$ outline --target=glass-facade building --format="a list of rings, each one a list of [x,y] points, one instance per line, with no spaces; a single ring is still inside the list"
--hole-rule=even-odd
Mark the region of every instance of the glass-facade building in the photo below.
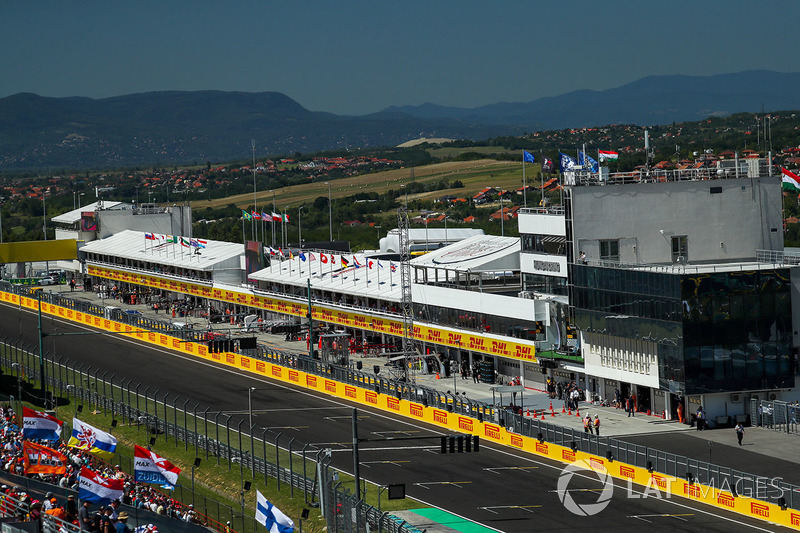
[[[794,386],[795,364],[792,349],[791,287],[789,269],[783,268],[742,271],[695,273],[608,268],[571,263],[571,300],[575,324],[580,330],[631,339],[648,341],[657,343],[660,386],[662,390],[679,390],[687,395],[730,391],[789,388]]]

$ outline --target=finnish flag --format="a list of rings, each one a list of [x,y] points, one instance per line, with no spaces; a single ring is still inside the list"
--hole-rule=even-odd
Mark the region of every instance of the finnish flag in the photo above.
[[[294,522],[270,502],[257,490],[257,501],[255,517],[257,522],[265,526],[270,533],[294,533]]]

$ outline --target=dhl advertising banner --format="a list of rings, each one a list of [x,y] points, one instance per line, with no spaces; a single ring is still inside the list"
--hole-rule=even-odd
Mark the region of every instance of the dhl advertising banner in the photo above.
[[[215,288],[205,285],[166,279],[151,275],[123,271],[93,265],[89,265],[88,274],[108,279],[193,295],[229,303],[235,303],[278,313],[301,317],[307,317],[307,305],[253,294]],[[515,342],[502,337],[459,332],[440,327],[429,327],[424,325],[414,324],[413,337],[419,341],[530,362],[536,362],[535,349],[532,343]],[[403,325],[401,321],[379,318],[347,311],[335,310],[313,306],[313,320],[403,337]]]
[[[116,322],[48,304],[42,304],[43,312],[59,316],[105,330],[123,333],[149,343],[280,381],[436,426],[444,430],[476,435],[486,442],[507,446],[545,458],[598,472],[601,478],[605,475],[645,488],[641,493],[653,496],[657,490],[662,498],[680,497],[800,530],[800,511],[789,509],[784,510],[778,505],[740,495],[734,496],[733,491],[688,481],[627,464],[513,433],[498,424],[482,421],[443,409],[425,406],[419,403],[398,399],[396,394],[385,394],[374,391],[374,378],[365,376],[360,386],[338,382],[325,376],[314,375],[231,352],[209,354],[204,344],[187,342],[160,333],[133,328]],[[0,292],[1,300],[33,309],[37,308],[38,300]],[[492,418],[493,409],[487,407],[482,414]]]

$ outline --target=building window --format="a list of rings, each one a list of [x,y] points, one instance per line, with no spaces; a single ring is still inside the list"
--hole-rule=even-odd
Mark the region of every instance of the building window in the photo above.
[[[672,248],[672,263],[686,263],[688,259],[688,247],[687,236],[673,236],[671,240]]]
[[[600,255],[600,259],[604,261],[608,261],[619,262],[620,258],[619,251],[619,240],[599,240]]]

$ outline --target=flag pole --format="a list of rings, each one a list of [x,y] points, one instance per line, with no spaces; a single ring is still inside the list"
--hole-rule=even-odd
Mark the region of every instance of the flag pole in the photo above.
[[[525,154],[525,150],[523,150],[523,193],[524,207],[527,207],[527,194],[526,175]]]

